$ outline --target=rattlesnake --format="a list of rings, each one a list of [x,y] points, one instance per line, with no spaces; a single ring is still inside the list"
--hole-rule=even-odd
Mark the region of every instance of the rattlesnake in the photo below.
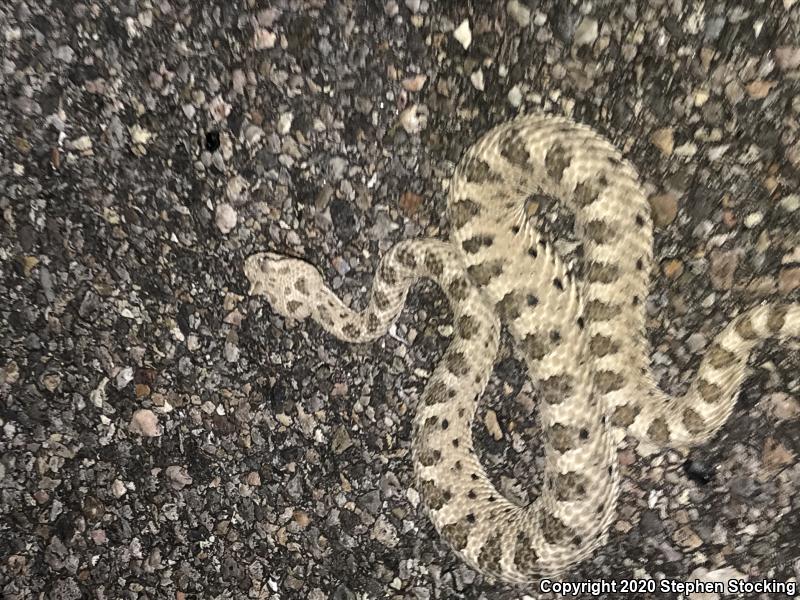
[[[614,515],[619,486],[616,450],[620,430],[660,446],[685,447],[705,441],[728,419],[747,369],[748,354],[757,343],[769,336],[780,339],[800,335],[800,303],[781,303],[760,305],[738,315],[707,348],[694,380],[684,397],[671,398],[659,390],[649,368],[650,349],[645,336],[645,311],[653,238],[649,205],[634,169],[610,143],[585,126],[560,117],[531,114],[493,128],[466,152],[456,169],[449,189],[448,214],[452,230],[450,243],[429,239],[398,242],[380,262],[367,308],[357,313],[347,307],[326,287],[318,270],[306,262],[272,253],[258,253],[246,259],[244,269],[254,295],[264,295],[277,313],[300,320],[310,316],[335,337],[351,342],[368,342],[384,334],[403,308],[409,287],[419,278],[430,278],[442,288],[452,306],[454,322],[452,342],[426,385],[414,418],[412,453],[416,484],[436,530],[469,565],[486,575],[510,582],[525,582],[561,573],[605,543]],[[477,402],[486,385],[498,350],[501,321],[511,333],[537,387],[546,463],[540,496],[525,507],[505,498],[491,483],[473,450],[471,428]],[[583,278],[576,279],[528,221],[523,204],[530,194],[543,194],[562,201],[574,212],[576,230],[583,243]]]

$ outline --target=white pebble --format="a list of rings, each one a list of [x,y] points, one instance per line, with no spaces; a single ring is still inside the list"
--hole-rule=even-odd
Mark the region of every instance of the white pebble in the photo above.
[[[508,93],[507,97],[510,104],[515,107],[519,107],[521,103],[522,99],[521,92],[518,85],[515,85]]]
[[[517,22],[520,27],[527,27],[530,23],[530,19],[531,13],[530,9],[522,4],[517,0],[510,0],[507,4],[507,13]]]
[[[800,206],[800,195],[796,194],[790,194],[779,201],[779,206],[784,210],[788,212],[795,212]]]
[[[745,218],[743,222],[746,228],[751,228],[755,227],[761,223],[763,219],[763,215],[759,212],[755,212],[748,214]]]
[[[82,136],[72,141],[68,141],[66,145],[67,149],[75,150],[81,152],[93,149],[92,148],[92,140],[87,136]]]
[[[236,226],[237,220],[237,214],[234,208],[229,203],[224,203],[217,206],[216,211],[216,224],[219,230],[224,234],[229,233]]]
[[[595,19],[584,17],[576,29],[574,36],[574,42],[575,46],[590,45],[594,43],[598,36],[598,23]]]
[[[277,130],[279,134],[284,135],[290,131],[293,120],[293,115],[291,112],[287,112],[280,115],[277,125]]]
[[[190,476],[185,467],[173,465],[166,468],[166,474],[170,481],[170,484],[174,489],[179,490],[192,483],[193,481],[192,477]]]
[[[468,49],[470,45],[472,40],[472,36],[468,19],[464,19],[458,27],[454,30],[453,34],[457,41],[462,45],[464,49]]]
[[[129,424],[128,428],[131,432],[140,434],[145,437],[154,437],[162,435],[158,424],[158,417],[154,412],[148,409],[140,409],[135,411]]]
[[[276,38],[276,34],[269,30],[258,28],[254,34],[254,47],[259,50],[264,49],[269,49],[275,46]]]
[[[133,378],[133,371],[132,367],[125,367],[117,373],[115,381],[117,389],[122,389],[128,385]]]
[[[247,181],[240,175],[236,175],[229,180],[226,189],[226,193],[229,199],[233,201],[238,200],[247,188]]]
[[[111,490],[113,494],[116,498],[119,498],[127,493],[127,489],[122,481],[118,479],[115,479],[111,486]]]
[[[482,91],[484,90],[484,76],[482,71],[483,70],[479,69],[471,74],[470,79],[473,85],[477,90]]]
[[[251,124],[246,127],[244,134],[245,139],[250,146],[255,145],[260,141],[264,134],[263,129],[255,124]]]
[[[401,125],[406,132],[410,134],[414,134],[417,133],[427,125],[427,114],[417,105],[412,105],[407,108],[400,114],[399,119]]]

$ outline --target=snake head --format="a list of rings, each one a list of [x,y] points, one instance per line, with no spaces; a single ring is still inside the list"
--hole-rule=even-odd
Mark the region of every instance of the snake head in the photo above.
[[[250,255],[244,262],[244,272],[250,283],[249,295],[264,295],[275,311],[285,316],[300,320],[311,314],[312,292],[322,285],[321,276],[315,267],[301,260],[269,252],[264,252]]]
[[[251,295],[265,295],[272,301],[272,292],[275,288],[277,283],[281,262],[287,258],[271,252],[262,252],[250,256],[245,260],[244,267],[244,272],[250,283],[250,288],[248,293]]]

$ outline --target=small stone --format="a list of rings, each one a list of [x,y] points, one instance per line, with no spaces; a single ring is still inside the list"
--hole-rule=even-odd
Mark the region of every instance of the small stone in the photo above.
[[[774,54],[776,62],[780,69],[785,70],[793,70],[800,67],[800,47],[793,47],[785,46],[775,49]]]
[[[742,101],[744,97],[744,91],[739,82],[734,80],[725,85],[725,93],[726,97],[732,105],[735,105]]]
[[[226,234],[233,230],[237,223],[237,212],[229,203],[223,203],[218,205],[216,209],[215,220],[217,226],[221,233]]]
[[[418,210],[422,203],[423,199],[421,196],[410,191],[406,191],[401,196],[399,200],[399,207],[405,215],[411,217],[417,214]]]
[[[723,568],[708,572],[704,567],[697,567],[689,576],[688,581],[698,581],[708,583],[717,583],[724,587],[727,586],[727,582],[734,579],[741,580],[748,579],[745,575],[729,567]],[[721,596],[716,592],[695,592],[686,596],[690,600],[720,600]]]
[[[710,16],[710,14],[705,23],[705,29],[704,33],[707,40],[714,41],[718,39],[726,23],[726,18],[723,16]]]
[[[715,248],[710,255],[710,278],[713,288],[719,290],[728,290],[733,287],[734,275],[739,263],[739,253],[735,251],[723,251]]]
[[[469,48],[472,40],[472,34],[470,28],[469,19],[464,19],[458,27],[454,30],[453,35],[455,38],[462,46],[465,50]]]
[[[778,85],[778,82],[769,80],[757,79],[747,85],[745,89],[748,95],[753,99],[762,99],[767,97],[774,86]]]
[[[516,108],[520,106],[522,101],[522,95],[519,86],[515,85],[508,93],[507,97],[510,104]]]
[[[264,136],[264,132],[262,128],[254,124],[250,124],[245,128],[244,133],[244,137],[248,145],[252,146],[258,143]]]
[[[0,370],[0,384],[14,385],[19,379],[20,374],[18,365],[15,360],[10,360],[3,369]]]
[[[332,178],[337,181],[343,178],[347,170],[348,166],[348,162],[342,157],[338,156],[334,156],[329,160],[329,164],[330,174]]]
[[[293,518],[300,528],[303,529],[307,528],[311,521],[311,519],[308,513],[302,510],[295,510],[293,513]]]
[[[694,91],[693,97],[694,105],[698,107],[703,107],[710,98],[710,94],[708,90],[704,88],[701,88]]]
[[[736,216],[734,212],[727,209],[722,212],[722,220],[725,225],[728,229],[733,229],[737,222]]]
[[[651,143],[659,149],[665,156],[669,156],[672,154],[674,147],[674,134],[672,128],[662,128],[653,132],[650,137]]]
[[[246,478],[246,483],[253,487],[257,487],[261,485],[261,480],[259,472],[255,471],[251,471]]]
[[[104,529],[93,529],[91,532],[92,541],[98,546],[103,545],[108,542],[107,536]]]
[[[75,57],[75,52],[71,47],[66,45],[62,45],[57,48],[53,53],[53,55],[56,59],[66,63],[72,63]]]
[[[795,460],[795,455],[782,444],[770,436],[764,442],[762,453],[762,460],[766,468],[771,471],[780,469],[789,465],[794,464]]]
[[[743,221],[744,226],[749,229],[751,229],[755,227],[761,223],[763,219],[763,214],[759,212],[754,212],[747,215]]]
[[[385,515],[381,515],[376,520],[372,528],[371,537],[388,548],[394,548],[399,542],[397,531],[393,524],[389,521]]]
[[[405,4],[406,6],[412,14],[418,13],[421,5],[421,0],[405,0]]]
[[[487,430],[492,436],[496,441],[500,441],[504,437],[498,421],[495,411],[488,409],[485,416],[484,421]]]
[[[396,16],[399,12],[399,6],[395,0],[389,0],[384,7],[384,11],[387,16],[392,17]]]
[[[69,150],[74,150],[80,152],[85,152],[91,150],[93,146],[92,139],[84,135],[74,140],[69,141],[64,145]]]
[[[377,490],[372,490],[358,497],[355,503],[362,509],[373,515],[378,515],[380,512],[382,502],[381,501],[380,492]]]
[[[274,48],[276,39],[276,34],[267,29],[257,28],[254,34],[253,45],[258,50]]]
[[[156,437],[161,435],[158,419],[157,415],[152,411],[148,409],[140,409],[134,412],[128,427],[131,432],[140,434],[145,437]]]
[[[686,341],[686,345],[690,352],[694,354],[698,353],[706,347],[707,343],[706,337],[702,333],[696,332],[688,337]]]
[[[425,82],[429,80],[428,79],[427,75],[415,75],[412,77],[406,77],[403,81],[403,89],[409,92],[418,92],[425,86]]]
[[[800,194],[790,194],[781,199],[778,205],[781,209],[791,213],[797,211],[800,206]]]
[[[61,378],[60,374],[56,373],[49,373],[44,375],[41,379],[42,384],[48,391],[52,393],[56,391],[59,387],[61,383]]]
[[[134,393],[137,398],[141,398],[148,397],[151,391],[149,385],[141,383],[135,384]]]
[[[678,210],[678,199],[673,193],[669,193],[658,194],[650,197],[649,202],[651,207],[654,224],[658,227],[664,227],[673,222],[676,217]]]
[[[131,136],[131,139],[134,144],[141,144],[143,145],[149,143],[153,135],[150,131],[146,130],[137,123],[129,128],[129,132]]]
[[[115,379],[115,382],[117,389],[122,389],[128,385],[132,381],[134,376],[134,372],[132,367],[125,367],[119,371]]]
[[[247,82],[247,77],[242,69],[234,69],[232,76],[232,86],[234,90],[237,94],[242,94],[244,90],[245,86]]]
[[[703,545],[702,539],[688,526],[684,526],[677,530],[672,536],[674,541],[682,547],[689,550],[693,550]]]
[[[778,291],[783,295],[787,295],[800,287],[800,266],[796,267],[785,268],[781,270],[778,279]]]
[[[530,24],[531,12],[529,8],[521,3],[517,0],[510,0],[507,4],[507,12],[517,23],[521,27],[526,27]]]
[[[662,265],[662,271],[667,278],[673,280],[678,278],[682,275],[684,270],[684,266],[682,261],[678,259],[671,259],[666,261]]]
[[[479,69],[471,74],[470,79],[473,85],[477,90],[482,91],[484,90],[484,76],[482,71],[483,70]]]
[[[192,478],[188,473],[185,467],[173,465],[166,468],[166,473],[171,487],[176,490],[182,489],[193,482]]]
[[[574,34],[573,43],[577,46],[590,45],[594,43],[598,36],[598,21],[592,18],[584,17],[577,27]]]
[[[111,490],[113,495],[117,498],[121,497],[127,493],[127,489],[124,483],[120,479],[115,479],[111,486]]]
[[[399,117],[399,121],[404,130],[410,134],[416,134],[427,125],[427,111],[422,111],[418,105],[411,105],[402,112]]]
[[[26,277],[30,275],[32,271],[39,263],[38,257],[26,255],[19,258],[19,263],[22,268],[24,273]]]
[[[291,126],[293,121],[293,115],[291,112],[281,113],[276,126],[278,133],[282,135],[286,135],[291,130]]]
[[[232,201],[236,201],[240,199],[244,190],[246,190],[248,186],[246,179],[240,175],[236,175],[229,180],[226,187],[226,196]]]
[[[230,341],[226,341],[223,351],[223,356],[227,362],[234,363],[238,361],[240,356],[240,350],[238,346],[234,343]]]
[[[709,158],[712,162],[716,162],[725,155],[732,145],[729,144],[721,144],[708,148],[707,153]]]
[[[769,415],[780,421],[796,420],[800,416],[800,400],[794,398],[790,395],[782,392],[776,392],[768,397],[765,404]]]
[[[353,445],[353,443],[345,427],[340,426],[334,434],[332,441],[332,449],[335,454],[341,454]]]

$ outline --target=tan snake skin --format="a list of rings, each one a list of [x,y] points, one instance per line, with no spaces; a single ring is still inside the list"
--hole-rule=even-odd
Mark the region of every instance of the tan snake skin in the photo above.
[[[347,342],[368,342],[384,334],[403,308],[409,287],[420,277],[433,279],[447,295],[454,313],[454,338],[426,386],[415,415],[412,449],[417,486],[437,531],[469,565],[488,576],[519,583],[561,573],[603,544],[614,516],[619,485],[614,428],[661,446],[685,447],[706,441],[728,419],[747,369],[748,354],[762,339],[800,336],[800,303],[760,305],[737,316],[708,347],[693,383],[683,397],[671,398],[659,390],[650,372],[650,351],[644,328],[653,237],[649,206],[634,169],[611,144],[588,128],[563,118],[539,115],[522,117],[494,128],[466,152],[455,171],[447,198],[452,241],[420,240],[398,242],[382,260],[373,283],[369,305],[360,313],[347,308],[326,286],[316,268],[302,261],[267,252],[248,257],[244,269],[254,295],[264,295],[277,313],[297,319],[311,317],[327,331]],[[471,428],[477,402],[488,381],[498,349],[501,320],[514,337],[537,387],[545,451],[544,480],[540,496],[527,506],[519,506],[502,495],[489,480],[473,450]],[[553,196],[575,212],[576,229],[584,247],[584,275],[580,281],[569,277],[563,264],[524,215],[524,199],[532,193]]]

